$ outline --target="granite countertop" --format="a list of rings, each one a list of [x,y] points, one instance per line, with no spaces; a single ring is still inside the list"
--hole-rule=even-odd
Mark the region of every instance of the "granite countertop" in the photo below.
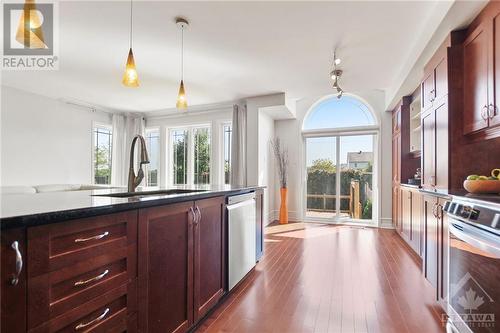
[[[435,189],[431,189],[423,188],[423,187],[419,189],[420,192],[424,194],[436,196],[445,199],[451,199],[451,195],[450,195],[448,190]]]
[[[488,203],[500,206],[500,194],[473,194],[468,192],[464,189],[454,190],[433,190],[422,188],[420,188],[420,192],[425,194],[437,196],[444,199],[450,200],[455,197],[460,199],[478,203]]]
[[[244,193],[263,187],[259,186],[236,186],[227,185],[223,186],[206,186],[172,187],[167,189],[184,189],[195,190],[199,192],[176,194],[159,194],[124,198],[103,196],[109,194],[127,192],[124,188],[52,192],[32,194],[9,194],[0,196],[0,225],[1,229],[32,226],[106,214],[135,209],[168,204],[185,201],[202,199],[222,195],[228,195]],[[166,188],[150,187],[140,189],[136,192],[167,190]]]

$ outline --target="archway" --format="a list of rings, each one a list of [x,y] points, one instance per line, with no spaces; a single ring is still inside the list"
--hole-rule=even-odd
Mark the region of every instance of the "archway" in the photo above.
[[[363,100],[353,95],[345,95],[340,99],[335,96],[326,96],[312,105],[303,120],[302,129],[305,151],[304,159],[305,171],[304,218],[309,221],[338,222],[374,223],[378,204],[378,145],[379,123],[376,115],[370,106]]]

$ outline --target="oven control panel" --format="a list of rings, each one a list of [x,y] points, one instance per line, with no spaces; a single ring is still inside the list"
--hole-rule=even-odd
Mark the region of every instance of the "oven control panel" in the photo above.
[[[470,220],[474,221],[479,219],[480,215],[480,210],[470,205],[468,205],[456,202],[450,202],[450,201],[445,204],[444,210],[450,214],[455,216],[460,217],[463,219]]]
[[[447,212],[450,217],[466,222],[496,234],[500,234],[500,211],[486,206],[478,205],[461,200],[454,200],[446,202],[444,207],[444,211]]]

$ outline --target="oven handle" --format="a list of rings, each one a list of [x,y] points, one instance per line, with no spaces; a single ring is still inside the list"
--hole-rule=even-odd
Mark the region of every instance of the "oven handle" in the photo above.
[[[463,241],[492,255],[496,257],[500,258],[500,247],[498,241],[484,235],[480,235],[482,233],[471,228],[475,228],[468,226],[461,222],[457,221],[452,221],[449,225],[449,231],[455,236]],[[491,237],[497,237],[496,235]]]

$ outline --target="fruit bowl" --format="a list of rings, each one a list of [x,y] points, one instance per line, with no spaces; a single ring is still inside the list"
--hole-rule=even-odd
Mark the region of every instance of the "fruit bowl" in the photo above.
[[[469,192],[475,194],[496,194],[500,193],[500,180],[465,180],[463,184],[464,188]]]

